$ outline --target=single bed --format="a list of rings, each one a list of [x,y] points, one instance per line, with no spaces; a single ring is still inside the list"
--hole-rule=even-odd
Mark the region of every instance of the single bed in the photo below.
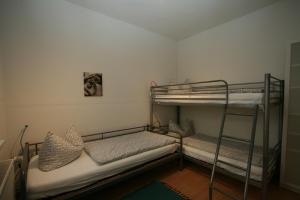
[[[34,156],[30,161],[29,165],[27,181],[27,190],[29,199],[37,199],[44,198],[80,188],[81,188],[102,179],[118,174],[136,166],[140,165],[164,156],[175,152],[177,148],[177,144],[172,144],[160,148],[144,152],[137,155],[131,156],[127,158],[116,161],[103,165],[99,165],[87,155],[84,151],[80,157],[80,158],[69,164],[56,170],[48,172],[44,172],[38,169],[38,156]]]
[[[37,154],[32,156],[24,156],[24,159],[28,158],[27,166],[23,167],[24,171],[26,198],[31,199],[51,198],[66,199],[77,196],[90,191],[89,188],[96,189],[100,189],[101,187],[114,182],[118,182],[121,178],[125,178],[151,168],[168,161],[180,158],[179,146],[173,138],[172,142],[165,145],[150,149],[145,149],[135,154],[131,154],[126,157],[121,157],[117,160],[115,160],[102,164],[99,163],[85,151],[84,151],[78,159],[60,168],[47,172],[41,171],[38,167],[38,145],[34,144],[30,146],[36,147],[31,152],[28,143],[25,152],[33,154]],[[98,137],[98,139],[88,140],[86,144],[97,142],[98,140],[102,142],[106,140],[117,140],[122,137],[134,137],[134,135],[153,134],[158,135],[154,137],[168,137],[161,135],[159,135],[145,131],[146,126],[141,129],[125,129],[125,133],[120,135],[120,129],[118,132],[114,131],[106,132],[110,134],[117,133],[105,138],[103,133],[99,136],[94,134],[83,137]]]

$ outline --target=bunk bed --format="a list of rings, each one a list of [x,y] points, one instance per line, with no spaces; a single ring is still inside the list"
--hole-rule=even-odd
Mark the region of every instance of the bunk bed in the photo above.
[[[182,157],[180,145],[176,144],[174,137],[171,142],[169,141],[162,146],[146,150],[134,155],[129,155],[124,158],[100,165],[93,160],[86,152],[82,152],[81,156],[76,160],[67,165],[48,172],[41,171],[38,167],[38,155],[42,143],[26,143],[23,154],[23,161],[21,170],[22,178],[22,199],[80,199],[87,195],[127,179],[170,161],[179,160],[179,166],[182,166]],[[144,138],[140,134],[148,134],[153,135],[154,133],[149,132],[149,125],[124,129],[91,134],[82,136],[85,144],[90,144],[94,142],[101,142],[103,144],[112,140],[119,139],[123,141],[121,137],[133,137]],[[155,135],[156,138],[167,137],[162,135]]]
[[[265,73],[265,79],[261,82],[257,82],[230,84],[223,80],[216,80],[190,83],[166,85],[152,86],[151,92],[150,126],[152,131],[157,132],[168,132],[167,125],[158,127],[154,125],[154,114],[156,105],[176,105],[177,123],[180,124],[180,115],[182,106],[191,105],[216,105],[222,107],[222,120],[220,126],[219,137],[215,138],[204,134],[198,134],[184,138],[182,144],[182,150],[184,158],[191,161],[206,167],[212,168],[212,174],[210,182],[210,199],[211,197],[211,189],[215,171],[222,173],[240,180],[244,180],[245,176],[245,168],[249,169],[246,163],[250,163],[249,170],[249,177],[245,180],[246,188],[249,183],[262,188],[263,199],[267,199],[267,187],[270,180],[274,174],[279,162],[280,156],[282,132],[283,98],[284,81]],[[253,140],[253,147],[249,143],[248,147],[253,149],[250,162],[249,161],[246,154],[247,144],[245,145],[249,140],[232,137],[226,134],[226,140],[222,141],[222,151],[220,148],[222,138],[224,139],[223,131],[226,115],[230,114],[237,116],[254,116],[252,131],[255,137],[255,131],[258,111],[263,114],[263,142],[262,146],[254,146],[254,137]],[[270,112],[271,106],[278,107],[277,111],[279,120],[278,125],[278,138],[276,142],[271,145],[269,141],[270,133]],[[234,113],[228,110],[235,107],[245,108],[252,112],[244,113]],[[218,191],[234,199],[237,197]],[[244,192],[244,199],[247,199],[247,188]]]

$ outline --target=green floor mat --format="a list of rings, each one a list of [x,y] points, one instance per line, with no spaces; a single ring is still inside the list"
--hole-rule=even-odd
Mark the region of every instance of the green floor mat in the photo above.
[[[185,200],[188,199],[182,196],[182,195],[177,193],[164,184],[158,181],[155,181],[150,184],[143,187],[129,194],[122,198],[122,200]]]

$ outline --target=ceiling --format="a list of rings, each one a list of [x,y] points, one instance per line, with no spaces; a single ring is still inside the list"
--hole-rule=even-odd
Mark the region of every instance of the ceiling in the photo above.
[[[151,31],[167,36],[176,40],[180,40],[188,37],[205,30],[252,12],[265,6],[267,6],[279,0],[66,0],[78,5],[101,13],[110,17],[118,19],[125,22],[139,26]]]

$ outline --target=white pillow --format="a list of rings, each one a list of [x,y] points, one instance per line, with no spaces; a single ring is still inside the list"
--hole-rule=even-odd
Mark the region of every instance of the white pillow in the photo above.
[[[83,148],[84,147],[84,143],[81,136],[80,136],[76,130],[74,125],[73,124],[66,133],[66,141],[67,141],[74,145],[75,146]]]
[[[190,120],[187,119],[183,121],[182,126],[180,126],[176,123],[171,120],[169,122],[169,131],[172,132],[179,133],[182,137],[186,137],[192,135],[196,134],[195,133],[193,122],[194,121]]]
[[[186,134],[184,132],[179,125],[171,120],[169,122],[169,132],[174,132],[179,134],[183,136],[184,135]]]
[[[186,134],[183,136],[187,137],[185,136],[190,136],[195,134],[195,130],[193,121],[188,119],[185,119],[182,123],[181,128],[184,130],[182,131]]]
[[[78,158],[81,154],[83,149],[83,143],[81,144],[82,140],[82,138],[80,142],[79,137],[73,130],[67,132],[66,139],[49,132],[46,137],[42,145],[41,149],[39,153],[39,169],[43,171],[49,171],[62,167]]]

